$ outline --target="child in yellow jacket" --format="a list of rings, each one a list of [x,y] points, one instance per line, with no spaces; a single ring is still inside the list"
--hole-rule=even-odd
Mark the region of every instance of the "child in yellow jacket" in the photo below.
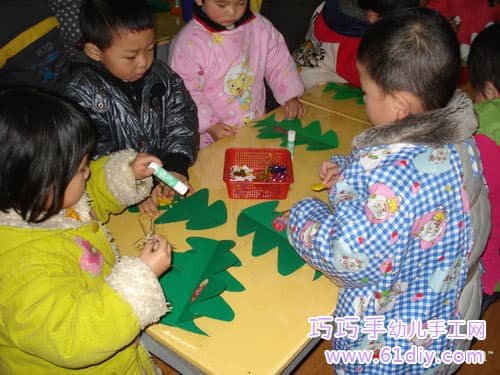
[[[162,163],[156,157],[127,150],[88,163],[88,156],[95,144],[95,130],[88,116],[65,99],[35,89],[13,88],[0,90],[0,236],[2,243],[0,252],[0,374],[155,374],[154,364],[137,339],[141,329],[158,320],[169,308],[157,278],[170,267],[171,249],[164,237],[154,236],[144,247],[139,257],[120,257],[103,223],[110,213],[117,213],[147,196],[152,188],[150,162]]]

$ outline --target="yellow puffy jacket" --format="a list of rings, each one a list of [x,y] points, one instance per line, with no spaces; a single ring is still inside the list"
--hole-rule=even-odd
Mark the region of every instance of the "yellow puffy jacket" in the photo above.
[[[27,224],[14,212],[0,213],[0,237],[2,241],[0,248],[0,374],[155,374],[154,366],[147,353],[136,338],[143,327],[158,320],[167,310],[167,303],[155,275],[139,258],[119,257],[102,222],[111,213],[118,213],[127,206],[141,200],[149,193],[152,184],[150,178],[136,182],[129,165],[136,153],[127,150],[90,163],[91,176],[87,184],[87,192],[76,205],[40,224]]]

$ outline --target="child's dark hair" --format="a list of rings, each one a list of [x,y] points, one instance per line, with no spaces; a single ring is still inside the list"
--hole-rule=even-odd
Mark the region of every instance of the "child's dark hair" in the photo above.
[[[473,41],[470,49],[467,63],[470,83],[474,89],[480,92],[484,90],[486,81],[490,81],[500,91],[500,23],[496,23],[482,30]]]
[[[101,49],[105,49],[111,45],[114,33],[123,31],[134,32],[154,28],[152,8],[147,0],[83,0],[80,10],[79,20],[84,43],[92,43]]]
[[[96,138],[94,126],[90,119],[81,109],[64,98],[52,93],[28,87],[15,87],[0,89],[0,210],[5,212],[11,209],[18,213],[25,221],[33,223],[41,222],[58,213],[62,208],[65,190],[71,179],[75,176],[82,161],[95,147]]]
[[[358,0],[358,4],[361,9],[366,10],[371,10],[379,14],[380,17],[384,17],[392,13],[396,13],[403,9],[420,7],[420,0]]]
[[[357,54],[358,63],[364,66],[368,74],[381,89],[386,94],[396,91],[407,91],[419,98],[425,111],[444,107],[452,97],[457,87],[461,61],[457,37],[447,20],[438,13],[428,8],[414,8],[402,11],[398,14],[383,18],[372,25],[364,35]]]

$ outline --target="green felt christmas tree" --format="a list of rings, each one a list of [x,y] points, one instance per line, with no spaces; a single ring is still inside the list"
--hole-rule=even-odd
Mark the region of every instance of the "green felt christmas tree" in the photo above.
[[[295,146],[307,145],[307,150],[311,151],[318,150],[324,150],[337,148],[339,144],[338,137],[335,131],[329,130],[323,134],[321,130],[320,122],[316,120],[304,127],[302,127],[302,123],[300,119],[286,119],[281,121],[277,121],[274,113],[261,121],[257,121],[253,126],[259,128],[258,138],[268,139],[281,138],[282,140],[281,146],[286,148],[287,142],[287,134],[288,130],[295,130],[296,134]]]
[[[173,307],[171,311],[159,321],[162,323],[205,335],[208,335],[196,325],[194,320],[203,316],[224,321],[231,321],[235,315],[232,309],[220,295],[225,291],[240,292],[246,288],[228,272],[227,268],[241,265],[240,260],[230,251],[235,245],[234,241],[226,240],[219,241],[207,238],[197,237],[191,237],[186,240],[192,249],[186,252],[173,252],[172,269],[160,278],[160,283],[167,298]]]
[[[360,105],[364,105],[363,95],[364,95],[362,90],[358,88],[350,86],[346,84],[341,84],[330,82],[325,87],[322,92],[329,92],[333,91],[334,93],[331,99],[337,100],[341,100],[356,99],[356,103]]]
[[[195,230],[200,230],[213,228],[223,224],[227,221],[227,209],[225,204],[221,199],[210,205],[208,204],[209,200],[209,193],[208,189],[201,189],[190,196],[179,200],[165,211],[154,223],[161,224],[187,220],[186,229]]]
[[[259,256],[268,252],[274,248],[278,247],[278,261],[277,268],[279,273],[283,275],[289,275],[305,264],[305,261],[300,257],[289,243],[286,233],[286,229],[279,231],[273,227],[273,220],[277,217],[283,214],[283,212],[276,212],[275,209],[280,201],[268,201],[247,208],[241,211],[237,221],[237,232],[238,236],[244,236],[250,233],[255,232],[252,247],[252,256]],[[315,280],[322,274],[316,271],[314,278]]]
[[[208,189],[202,189],[189,196],[182,199],[177,196],[169,205],[159,207],[160,210],[165,210],[165,212],[155,220],[155,224],[162,224],[183,221],[187,221],[186,225],[186,229],[193,230],[200,230],[214,228],[227,222],[227,209],[225,203],[220,199],[209,206],[209,193]],[[129,212],[139,212],[136,206],[129,208]]]

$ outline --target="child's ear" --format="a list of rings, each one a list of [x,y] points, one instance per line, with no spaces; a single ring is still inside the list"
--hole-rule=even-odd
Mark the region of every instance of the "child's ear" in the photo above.
[[[93,43],[88,42],[84,44],[84,53],[91,59],[95,61],[101,61],[102,57],[102,52],[100,48],[98,47]]]
[[[398,121],[408,116],[411,112],[411,105],[410,98],[407,92],[403,91],[392,92],[393,100],[393,104],[396,114]]]
[[[496,99],[500,97],[500,93],[497,87],[491,81],[487,80],[484,85],[484,89],[483,91],[484,95],[487,100],[491,100]]]
[[[201,7],[203,4],[203,0],[195,0],[195,3],[199,6]]]

